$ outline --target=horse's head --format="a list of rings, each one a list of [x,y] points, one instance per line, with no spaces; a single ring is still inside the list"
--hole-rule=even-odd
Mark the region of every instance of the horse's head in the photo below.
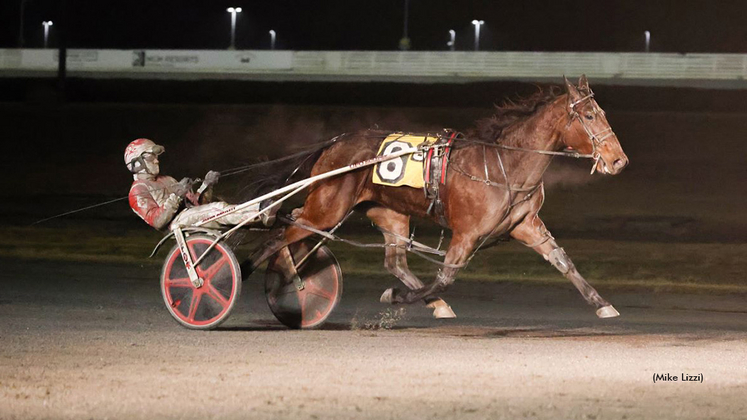
[[[594,98],[594,94],[590,88],[585,75],[582,75],[579,81],[579,87],[575,86],[564,77],[565,85],[568,93],[566,107],[569,117],[565,135],[562,140],[565,146],[575,149],[581,153],[591,155],[596,160],[591,170],[614,175],[620,173],[627,165],[629,161],[609,123],[604,112]]]

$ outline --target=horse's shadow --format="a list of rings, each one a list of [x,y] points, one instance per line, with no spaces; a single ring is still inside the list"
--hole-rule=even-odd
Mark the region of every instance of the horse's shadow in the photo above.
[[[405,323],[388,327],[364,326],[352,322],[329,322],[313,330],[320,331],[346,331],[369,332],[395,331],[400,332],[415,332],[420,335],[448,337],[457,337],[469,339],[530,338],[534,339],[561,338],[584,338],[617,337],[631,335],[634,331],[608,330],[600,330],[592,328],[565,328],[550,326],[493,327],[484,326],[452,325],[447,326],[429,325],[409,325]],[[215,331],[269,332],[278,331],[300,331],[296,329],[289,328],[274,319],[249,321],[246,325],[236,325],[217,327]]]
[[[493,327],[473,327],[458,331],[451,332],[446,331],[446,333],[453,336],[465,338],[483,339],[517,338],[536,339],[579,338],[617,337],[631,335],[630,331],[604,331],[585,328],[571,328],[537,327],[499,328]]]

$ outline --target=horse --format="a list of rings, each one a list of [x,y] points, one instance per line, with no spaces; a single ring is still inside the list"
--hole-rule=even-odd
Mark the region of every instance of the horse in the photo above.
[[[407,291],[389,287],[381,296],[381,303],[408,304],[424,300],[434,311],[434,316],[446,318],[456,316],[439,296],[452,285],[460,268],[464,267],[477,249],[489,239],[507,235],[533,249],[571,281],[588,303],[596,308],[596,315],[602,319],[620,315],[581,275],[566,252],[558,244],[538,214],[544,201],[543,175],[555,154],[582,154],[594,159],[592,172],[617,175],[630,163],[583,74],[576,86],[564,78],[565,91],[542,91],[529,98],[497,107],[496,115],[479,123],[475,133],[476,139],[463,138],[454,142],[445,184],[440,192],[444,211],[442,222],[453,233],[442,264],[434,281],[426,285],[408,269],[406,247],[411,215],[440,222],[429,209],[430,202],[419,189],[407,187],[395,188],[372,183],[372,167],[363,168],[325,180],[311,187],[303,207],[294,212],[296,223],[275,229],[275,234],[253,253],[249,260],[252,270],[276,252],[289,253],[287,246],[313,234],[303,226],[325,231],[339,224],[353,209],[361,211],[382,230],[386,241],[384,267],[407,286]],[[390,131],[363,130],[326,145],[314,163],[310,175],[316,175],[375,157],[382,141]],[[292,279],[295,271],[291,263],[285,275]]]

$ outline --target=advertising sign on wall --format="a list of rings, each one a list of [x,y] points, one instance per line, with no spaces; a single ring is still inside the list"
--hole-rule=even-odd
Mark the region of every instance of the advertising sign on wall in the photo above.
[[[292,69],[292,51],[196,51],[174,50],[140,50],[132,52],[132,67],[141,67],[149,70],[160,69],[177,69],[207,71],[213,70],[218,71],[269,70]]]

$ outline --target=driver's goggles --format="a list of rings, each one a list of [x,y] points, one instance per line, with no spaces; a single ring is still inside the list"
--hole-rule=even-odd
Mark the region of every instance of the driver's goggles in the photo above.
[[[150,151],[143,152],[141,155],[142,158],[148,161],[155,161],[157,157],[165,151],[164,147],[159,145],[155,145]]]

